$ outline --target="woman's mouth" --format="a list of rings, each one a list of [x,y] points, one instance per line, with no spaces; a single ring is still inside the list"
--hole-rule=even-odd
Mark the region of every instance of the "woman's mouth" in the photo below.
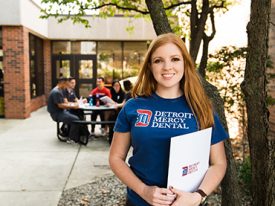
[[[175,74],[173,73],[168,73],[166,74],[162,74],[163,78],[168,80],[172,78]]]

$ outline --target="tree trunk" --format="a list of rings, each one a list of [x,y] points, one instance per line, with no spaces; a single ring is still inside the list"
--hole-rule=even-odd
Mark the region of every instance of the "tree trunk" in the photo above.
[[[162,0],[146,0],[146,4],[148,8],[150,15],[151,18],[153,23],[154,29],[157,35],[173,32],[168,21],[168,19],[164,9],[164,6]]]
[[[244,80],[242,84],[242,89],[245,95],[245,99],[247,107],[248,129],[248,139],[250,147],[250,154],[252,170],[252,188],[253,206],[275,206],[275,194],[274,196],[275,188],[275,148],[274,141],[268,139],[268,112],[266,103],[267,95],[266,87],[267,83],[266,78],[266,68],[268,52],[268,43],[269,25],[271,5],[271,0],[251,0],[251,12],[250,21],[247,26],[248,40],[248,49]]]
[[[232,151],[231,143],[229,139],[225,141],[225,147],[227,162],[227,170],[224,178],[221,185],[222,187],[222,206],[241,206],[241,193],[238,178],[236,166]],[[221,121],[225,129],[228,131],[225,115],[224,110],[224,104],[223,100],[220,96],[218,91],[216,87],[212,85],[204,79],[202,79],[203,85],[208,95],[211,99],[214,105],[215,110],[218,114]]]
[[[192,0],[191,2],[191,6],[190,25],[191,33],[190,50],[190,54],[194,61],[196,61],[200,46],[205,30],[205,25],[210,11],[209,4],[209,0],[203,0],[202,3],[202,9],[201,13],[198,13],[197,6],[197,0]]]
[[[208,56],[209,40],[206,36],[204,39],[203,37],[203,46],[202,55],[198,70],[201,76],[205,79],[206,75],[206,71]]]

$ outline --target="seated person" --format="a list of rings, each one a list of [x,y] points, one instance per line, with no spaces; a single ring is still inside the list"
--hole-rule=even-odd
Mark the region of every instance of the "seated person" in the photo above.
[[[112,83],[112,86],[111,91],[112,99],[115,103],[116,110],[111,112],[109,119],[109,120],[114,121],[115,121],[118,115],[118,114],[122,107],[125,101],[125,93],[121,87],[120,81],[116,80]],[[110,125],[109,128],[109,142],[111,145],[113,134],[113,125]]]
[[[117,80],[116,80],[112,83],[111,94],[112,98],[114,101],[115,102],[119,105],[118,106],[119,108],[121,103],[122,104],[124,100],[125,96],[125,93],[121,87],[121,85],[119,81]]]
[[[124,103],[130,99],[131,97],[132,99],[132,94],[131,94],[133,86],[130,80],[125,80],[124,82],[123,80],[123,85],[126,93],[125,96],[125,102]]]
[[[79,120],[79,117],[71,113],[67,110],[72,109],[77,109],[79,108],[77,103],[72,104],[72,103],[65,102],[65,98],[63,94],[63,90],[67,88],[68,81],[66,78],[62,78],[58,80],[57,86],[52,89],[49,95],[48,100],[47,110],[50,114],[52,119],[57,122],[63,122],[69,125],[70,125],[68,140],[69,143],[74,142],[78,142],[79,140],[79,126],[71,123],[75,120]]]
[[[76,95],[75,90],[76,82],[75,78],[69,76],[67,84],[68,82],[67,88],[63,90],[63,94],[65,98],[65,102],[78,102],[79,100]],[[81,119],[83,120],[84,118],[84,114],[83,110],[79,109],[70,109],[69,112],[76,115]],[[83,103],[86,103],[87,101],[88,100],[84,99],[81,98]]]
[[[105,81],[103,77],[99,77],[98,79],[97,77],[97,87],[91,91],[89,96],[94,98],[94,105],[100,104],[100,97],[107,96],[111,98],[112,97],[109,89],[105,87]],[[94,121],[96,121],[98,115],[100,115],[101,122],[105,120],[105,112],[101,111],[94,111],[91,116],[91,120]],[[102,135],[105,135],[106,133],[107,127],[103,128],[101,124],[101,127]],[[91,134],[94,135],[94,133],[95,125],[92,125],[92,129]]]

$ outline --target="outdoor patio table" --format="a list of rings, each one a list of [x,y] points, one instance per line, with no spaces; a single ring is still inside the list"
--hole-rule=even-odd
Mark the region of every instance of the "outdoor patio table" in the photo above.
[[[116,109],[117,108],[113,106],[109,106],[99,105],[101,106],[90,105],[88,103],[82,104],[78,108],[83,110],[85,115],[93,114],[91,113],[94,111],[115,111]],[[78,120],[73,122],[76,123],[84,125],[109,125],[111,129],[114,125],[115,124],[115,120],[108,120],[94,121],[82,120]],[[109,143],[111,143],[112,137],[110,137],[110,135],[113,133],[109,133],[109,139]],[[90,110],[90,114],[89,112]]]
[[[83,110],[84,112],[84,114],[88,115],[92,113],[88,113],[86,112],[92,111],[90,112],[97,111],[113,111],[117,109],[113,106],[109,106],[99,105],[101,106],[90,105],[87,103],[79,105],[79,109]],[[90,121],[85,119],[83,120],[75,120],[73,123],[84,125],[97,125],[95,124],[102,125],[112,125],[112,127],[115,123],[115,121],[103,120],[105,121]],[[67,139],[60,135],[60,126],[58,121],[57,123],[57,136],[60,141],[64,141]],[[70,104],[74,104],[76,103],[72,103]]]
[[[109,111],[117,109],[113,106],[109,106],[99,105],[101,106],[89,105],[88,103],[84,103],[86,104],[79,105],[79,109],[81,109],[85,111]]]

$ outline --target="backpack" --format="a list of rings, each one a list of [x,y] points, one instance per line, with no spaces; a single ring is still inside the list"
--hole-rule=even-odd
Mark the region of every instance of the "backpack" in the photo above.
[[[87,145],[88,143],[90,133],[88,129],[87,125],[84,125],[80,124],[79,127],[79,137],[78,141],[80,144]]]

